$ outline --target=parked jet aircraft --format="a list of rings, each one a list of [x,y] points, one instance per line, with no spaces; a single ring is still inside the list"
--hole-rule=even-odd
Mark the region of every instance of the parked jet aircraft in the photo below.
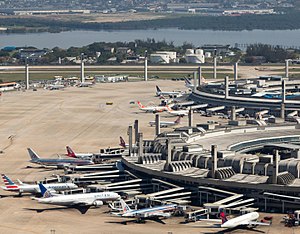
[[[81,82],[76,86],[79,87],[89,87],[95,84],[92,82]]]
[[[185,82],[185,86],[190,89],[193,89],[194,88],[194,84],[192,84],[192,83],[189,79],[185,78],[184,77]],[[201,77],[201,83],[207,83],[204,77]]]
[[[5,186],[2,187],[2,189],[6,191],[17,192],[18,192],[20,196],[23,193],[30,193],[32,194],[41,193],[41,191],[38,184],[29,184],[23,183],[20,181],[19,180],[20,185],[15,184],[9,177],[4,174],[2,174],[2,178],[4,182]],[[72,183],[52,183],[50,184],[44,184],[44,187],[50,190],[58,191],[62,191],[74,189],[78,188],[78,186],[76,184]]]
[[[93,206],[97,207],[101,206],[106,202],[110,201],[114,201],[120,199],[120,195],[114,192],[103,192],[91,193],[77,194],[61,195],[53,196],[49,190],[42,184],[39,184],[40,189],[43,196],[42,198],[33,198],[36,200],[41,203],[48,204],[64,206],[70,207],[81,206],[86,206],[88,207]]]
[[[185,82],[185,86],[190,89],[193,89],[194,87],[194,86],[191,82],[191,81],[186,78],[184,78]]]
[[[66,146],[67,153],[66,156],[74,158],[86,159],[90,159],[94,156],[93,155],[92,153],[76,153],[70,148],[72,147]]]
[[[41,158],[30,148],[27,149],[31,158],[30,162],[47,166],[57,166],[58,168],[62,168],[66,166],[75,165],[88,165],[95,164],[90,160],[86,160],[71,158],[58,158],[54,159],[50,158]]]
[[[166,106],[145,106],[141,104],[142,103],[138,101],[138,103],[137,101],[140,110],[147,112],[154,112],[152,113],[158,112],[162,112],[166,110],[167,110]]]
[[[228,228],[247,227],[255,227],[259,225],[269,226],[271,224],[269,223],[259,222],[255,221],[259,218],[259,214],[256,212],[252,212],[233,218],[229,220],[227,219],[226,215],[223,211],[221,212],[220,212],[221,224],[219,225],[214,225],[221,228]],[[209,219],[206,221],[210,221]],[[213,220],[211,221],[215,221],[217,220]]]
[[[160,121],[160,127],[169,127],[174,126],[179,124],[182,117],[183,116],[179,116],[174,122],[170,121]],[[150,126],[155,126],[156,124],[156,122],[155,121],[151,121],[149,122]]]
[[[46,88],[50,90],[57,90],[65,88],[65,86],[61,84],[50,84],[52,85],[48,85]]]
[[[174,96],[178,97],[183,95],[182,94],[180,91],[172,91],[164,92],[159,88],[160,87],[156,85],[156,96],[169,96],[174,97]]]
[[[167,110],[169,114],[177,116],[187,116],[188,114],[188,110],[175,110],[171,109],[167,104],[166,108],[167,106]]]
[[[111,213],[113,214],[120,217],[131,218],[137,218],[139,222],[146,219],[150,219],[161,222],[162,221],[158,219],[161,217],[163,218],[167,218],[171,217],[171,213],[169,213],[173,211],[177,208],[177,204],[172,204],[160,206],[158,206],[150,208],[145,208],[136,210],[132,210],[126,203],[122,198],[120,201],[122,208],[122,212],[120,213]]]

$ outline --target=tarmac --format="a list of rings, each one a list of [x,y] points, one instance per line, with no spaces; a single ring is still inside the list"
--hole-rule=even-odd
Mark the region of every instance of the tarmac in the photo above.
[[[136,104],[129,103],[140,101],[145,105],[152,103],[159,104],[160,100],[155,95],[155,85],[159,85],[164,90],[186,90],[183,81],[148,81],[147,83],[141,82],[117,83],[97,84],[90,88],[78,88],[72,87],[61,90],[52,91],[39,89],[35,92],[31,90],[25,92],[19,91],[4,93],[0,98],[0,148],[3,152],[0,156],[0,172],[6,174],[14,180],[33,181],[39,180],[62,171],[51,170],[34,166],[34,168],[27,168],[29,158],[26,148],[31,147],[42,157],[56,157],[65,153],[65,146],[69,145],[77,152],[99,152],[99,148],[117,147],[119,143],[119,136],[123,136],[127,141],[127,129],[129,124],[133,124],[135,119],[139,120],[141,130],[144,134],[144,139],[153,139],[155,128],[149,126],[148,122],[156,117],[151,113],[144,113],[139,110]],[[108,213],[109,209],[105,206],[98,208],[91,208],[84,216],[77,209],[69,209],[62,207],[39,204],[28,196],[18,197],[9,192],[0,190],[0,233],[19,233],[23,234],[32,233],[137,233],[221,233],[222,229],[212,228],[212,224],[199,223],[179,224],[184,221],[182,217],[177,217],[165,220],[165,225],[150,221],[145,224],[131,223],[125,226],[119,223],[125,219],[114,217]],[[282,214],[261,214],[262,216],[271,215],[275,217],[271,227],[258,227],[253,230],[240,230],[226,231],[226,233],[276,233],[281,234],[300,233],[300,228],[286,228],[281,222]],[[212,119],[194,114],[194,122],[203,123]],[[161,120],[171,121],[177,118],[161,112]],[[188,124],[185,116],[180,127]],[[113,102],[113,105],[106,105],[106,102]],[[218,120],[216,116],[214,120]]]

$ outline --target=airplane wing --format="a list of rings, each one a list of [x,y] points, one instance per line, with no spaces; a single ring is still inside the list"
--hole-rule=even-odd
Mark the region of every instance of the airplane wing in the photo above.
[[[140,215],[140,216],[144,218],[149,217],[161,217],[168,218],[172,215],[170,213],[158,212],[152,212],[150,213],[144,213]]]
[[[264,222],[250,221],[249,220],[248,225],[257,225],[266,226],[270,226],[270,223],[266,222],[267,223]]]

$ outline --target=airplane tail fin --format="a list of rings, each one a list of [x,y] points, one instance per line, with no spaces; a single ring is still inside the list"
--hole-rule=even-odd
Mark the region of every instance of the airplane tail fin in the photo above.
[[[191,83],[187,78],[183,78],[185,79],[185,84],[188,85],[186,86],[191,85]]]
[[[37,153],[34,152],[31,148],[27,148],[29,154],[32,160],[39,159],[40,158]]]
[[[157,93],[161,93],[163,91],[159,88],[160,87],[156,85],[156,89]]]
[[[67,154],[65,154],[69,157],[77,158],[76,157],[75,152],[70,148],[72,147],[66,146]]]
[[[43,197],[44,198],[53,197],[53,196],[50,191],[46,188],[45,187],[42,183],[39,183],[39,187],[42,195]]]
[[[167,105],[166,106],[167,110],[170,112],[174,111]]]
[[[131,211],[131,209],[126,203],[123,199],[120,199],[120,201],[122,208],[123,213],[126,213]]]
[[[120,144],[119,145],[124,148],[126,148],[126,144],[124,139],[120,136]]]
[[[2,174],[2,178],[4,182],[5,186],[4,190],[9,189],[7,190],[12,189],[18,189],[18,185],[15,184],[9,177],[4,174]]]
[[[228,221],[228,220],[224,211],[221,211],[220,213],[220,217],[222,221],[222,225],[223,224]]]
[[[173,122],[176,124],[180,124],[180,123],[182,116],[180,116]]]
[[[6,187],[10,185],[15,185],[15,184],[9,177],[4,174],[2,174],[2,178]]]
[[[144,108],[145,106],[140,103],[142,102],[138,101],[137,103],[138,103],[139,108]]]

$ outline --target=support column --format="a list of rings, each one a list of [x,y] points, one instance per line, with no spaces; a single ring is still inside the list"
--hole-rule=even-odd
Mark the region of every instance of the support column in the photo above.
[[[212,178],[215,178],[216,177],[217,165],[217,145],[212,145],[211,148],[211,152],[212,164],[212,168],[211,172]]]
[[[213,74],[213,78],[216,79],[217,79],[217,57],[215,56],[213,60],[214,61]]]
[[[139,131],[138,120],[135,120],[134,125],[135,139],[135,145],[138,141],[138,133]]]
[[[285,60],[285,77],[288,78],[289,76],[289,60],[287,60],[289,59]]]
[[[235,84],[236,84],[238,77],[238,63],[236,63],[238,62],[234,63],[234,80]]]
[[[188,121],[189,125],[187,126],[192,127],[193,125],[193,111],[191,107],[190,108],[188,114]]]
[[[130,157],[133,152],[132,148],[133,150],[132,142],[133,144],[133,135],[132,137],[133,131],[132,126],[129,126],[128,130],[129,142],[129,155]]]
[[[224,84],[225,82],[225,99],[227,99],[229,95],[229,78],[227,75],[225,78]]]
[[[195,72],[193,73],[193,77],[194,83],[193,81],[194,84],[192,85],[194,85],[193,89],[194,93],[197,89],[197,72]]]
[[[236,111],[235,106],[232,106],[231,109],[231,121],[235,121],[236,119]]]
[[[198,68],[198,87],[201,87],[202,83],[202,69],[200,65]]]
[[[81,57],[81,82],[84,83],[85,81],[84,66],[84,55],[82,52]]]
[[[155,131],[156,129],[155,133],[157,137],[160,133],[160,116],[161,115],[157,114],[155,116]]]
[[[139,144],[138,151],[138,155],[140,158],[143,154],[143,133],[139,133]]]
[[[282,83],[282,103],[285,103],[286,97],[286,87],[285,82],[286,82],[283,78]]]
[[[167,152],[166,159],[166,163],[164,167],[164,170],[168,171],[169,166],[172,161],[172,143],[170,139],[167,139],[166,142]]]
[[[25,89],[28,90],[29,90],[29,67],[28,62],[26,57],[25,64]]]
[[[278,150],[275,150],[274,154],[273,155],[273,166],[272,181],[273,184],[277,184],[278,173],[279,167],[279,154]]]
[[[285,119],[285,104],[283,103],[281,103],[280,117],[280,118]]]
[[[148,79],[148,67],[147,60],[148,62],[147,53],[147,49],[145,52],[144,68],[144,81],[147,81]]]

